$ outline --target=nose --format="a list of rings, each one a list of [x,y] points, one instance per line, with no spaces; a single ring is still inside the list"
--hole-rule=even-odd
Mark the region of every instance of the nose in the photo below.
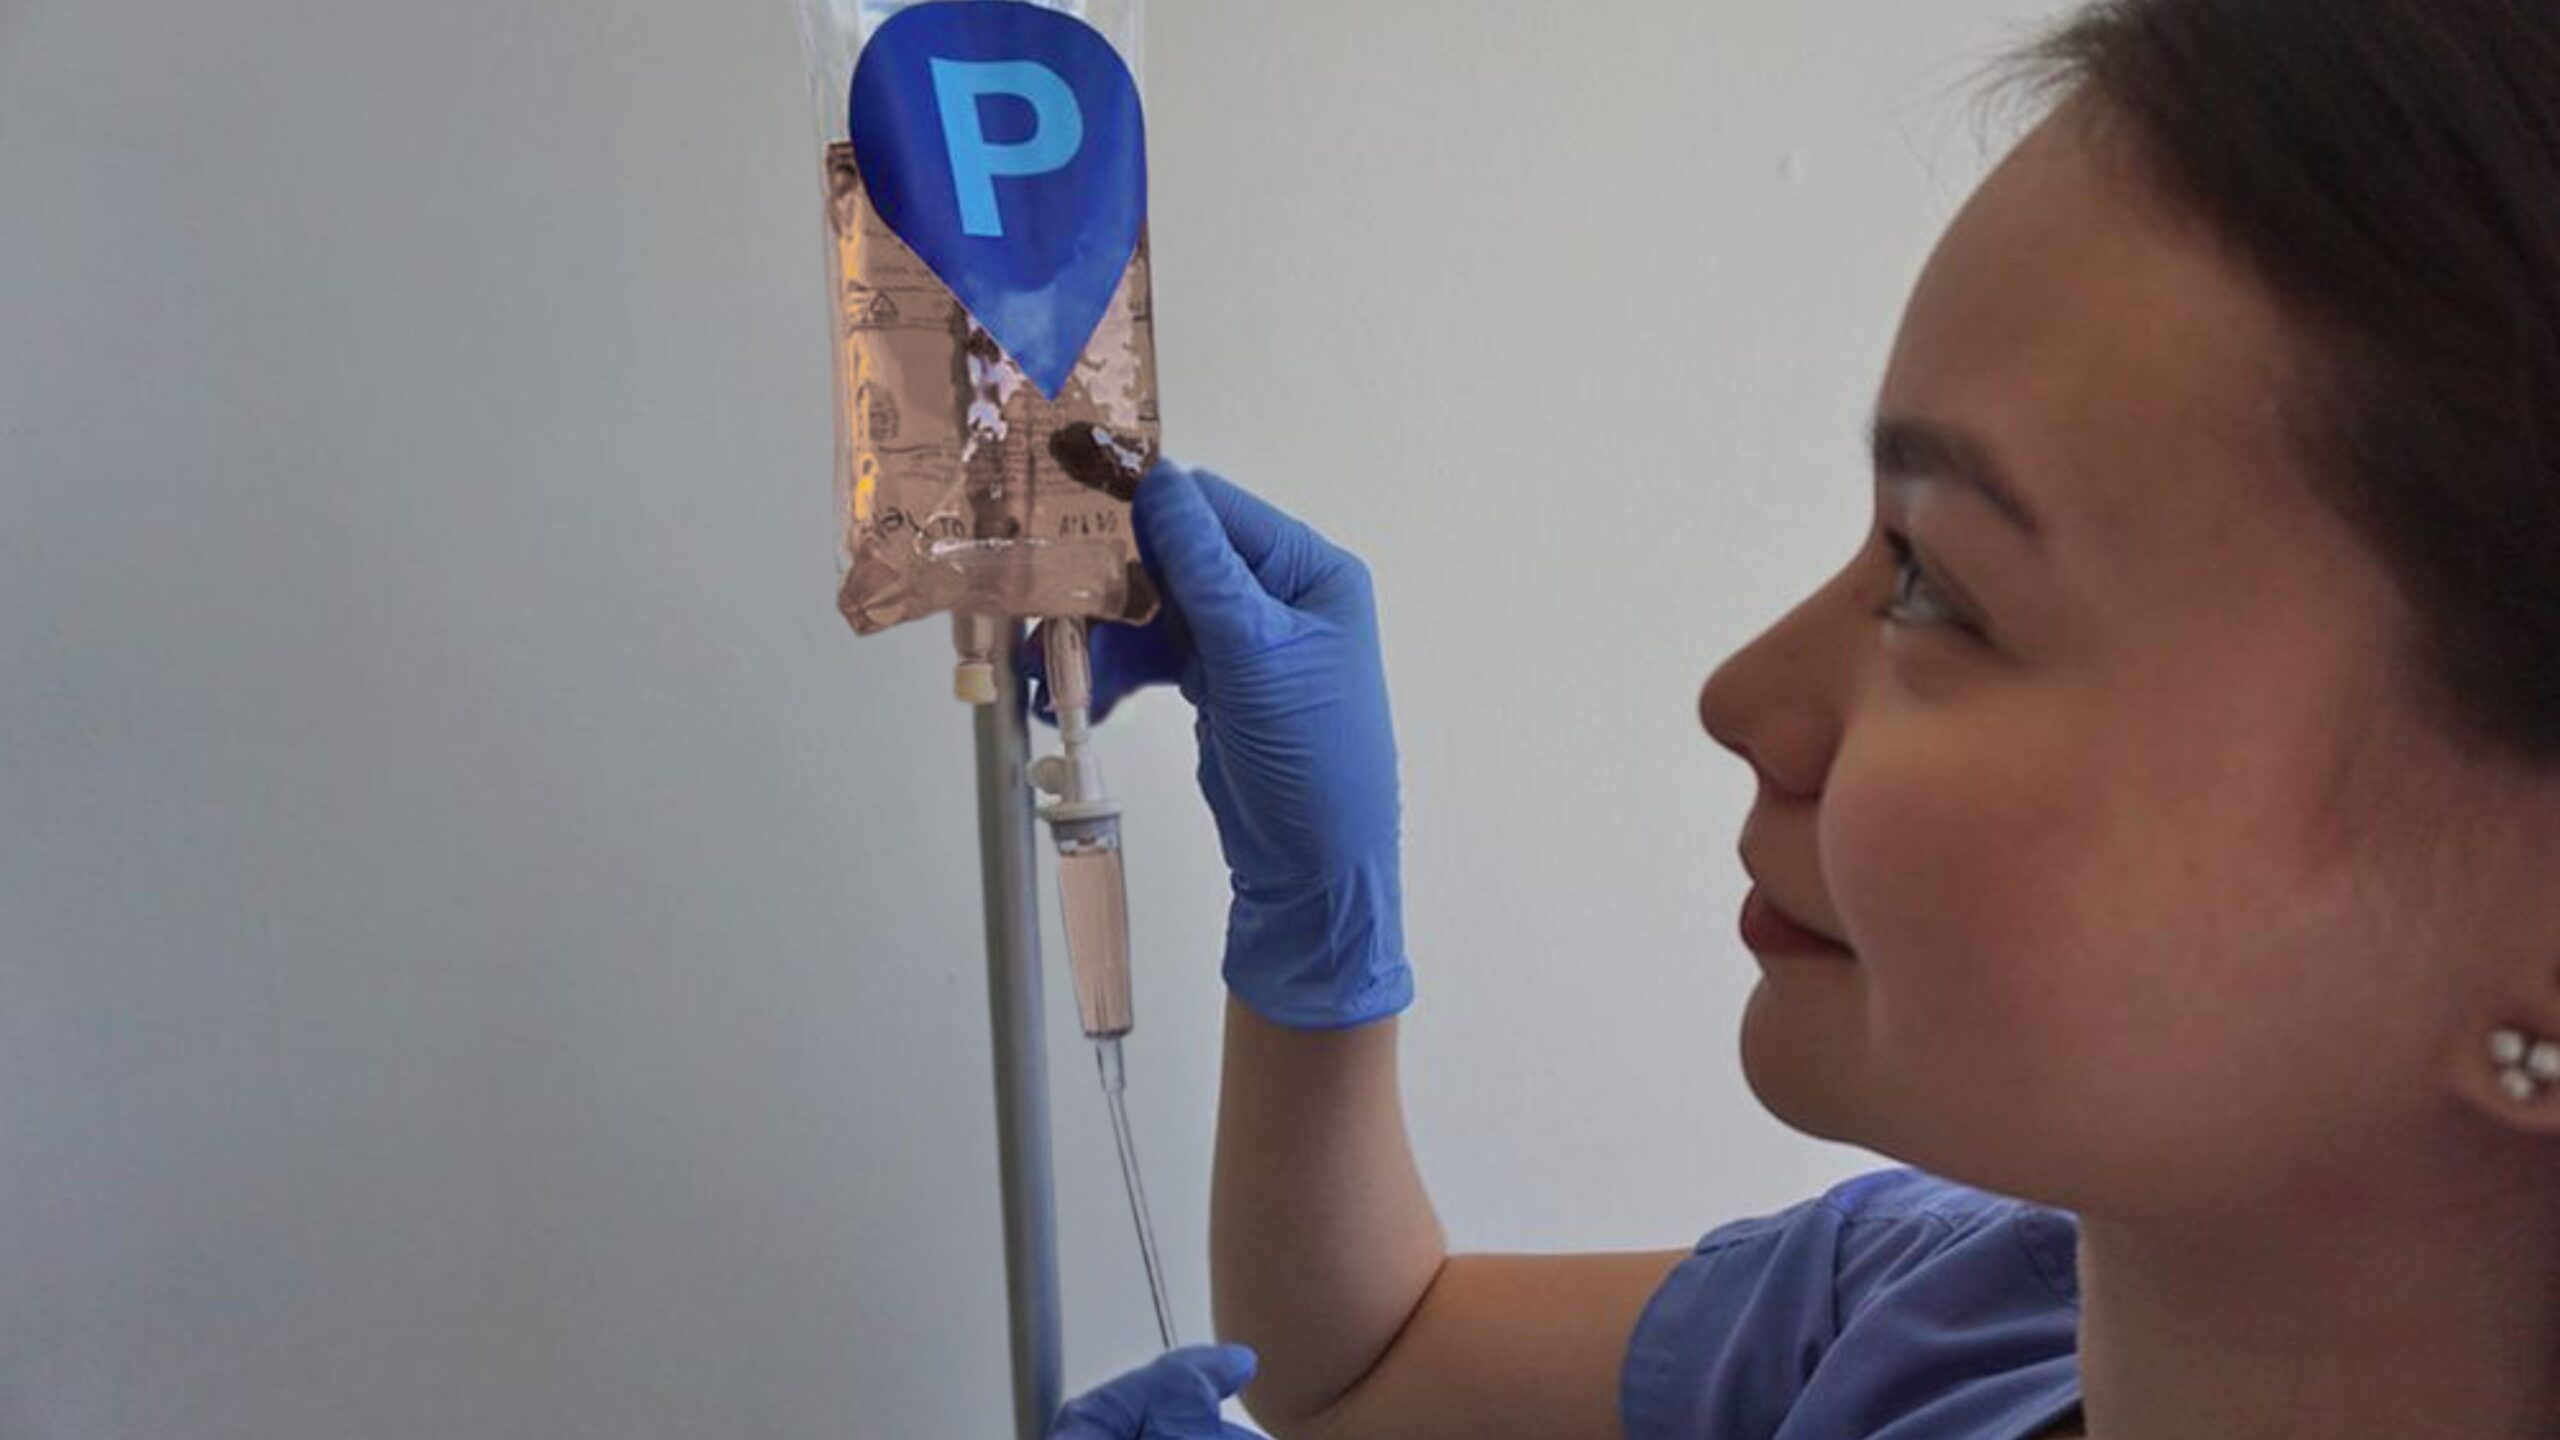
[[[1829,620],[1831,590],[1826,588],[1801,604],[1715,668],[1701,688],[1697,705],[1701,722],[1710,737],[1748,762],[1765,787],[1791,797],[1818,796],[1841,734],[1840,712],[1852,662],[1836,620]]]

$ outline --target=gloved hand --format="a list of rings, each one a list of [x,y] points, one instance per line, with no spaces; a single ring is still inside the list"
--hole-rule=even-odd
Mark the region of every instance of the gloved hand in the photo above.
[[[1250,1380],[1257,1364],[1254,1352],[1243,1346],[1195,1346],[1166,1353],[1154,1362],[1066,1403],[1049,1433],[1048,1440],[1264,1440],[1253,1431],[1222,1421],[1219,1404]]]
[[[1141,558],[1165,599],[1159,615],[1143,628],[1101,623],[1089,627],[1096,720],[1137,688],[1171,680],[1197,709],[1198,780],[1216,822],[1233,892],[1223,973],[1230,990],[1259,1015],[1298,1029],[1342,1028],[1383,1018],[1410,1005],[1414,988],[1403,939],[1397,766],[1370,576],[1362,561],[1274,507],[1213,474],[1160,461],[1137,489],[1133,510]],[[1053,726],[1040,643],[1034,635],[1019,659],[1035,681],[1034,713]]]

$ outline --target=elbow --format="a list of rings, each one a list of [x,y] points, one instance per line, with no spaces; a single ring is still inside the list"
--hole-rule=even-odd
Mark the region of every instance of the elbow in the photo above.
[[[1403,1435],[1411,1407],[1395,1400],[1392,1393],[1422,1371],[1409,1363],[1405,1347],[1450,1269],[1444,1251],[1410,1308],[1382,1345],[1356,1362],[1348,1381],[1337,1378],[1310,1383],[1310,1376],[1282,1367],[1268,1367],[1237,1396],[1250,1417],[1275,1440],[1395,1440]]]

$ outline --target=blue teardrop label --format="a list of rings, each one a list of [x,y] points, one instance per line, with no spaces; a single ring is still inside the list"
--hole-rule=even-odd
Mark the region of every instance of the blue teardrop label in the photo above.
[[[901,10],[872,34],[860,53],[849,91],[849,136],[863,185],[882,220],[933,270],[1047,397],[1056,399],[1105,313],[1136,251],[1146,212],[1143,115],[1134,78],[1109,41],[1081,20],[1022,0],[936,0]]]

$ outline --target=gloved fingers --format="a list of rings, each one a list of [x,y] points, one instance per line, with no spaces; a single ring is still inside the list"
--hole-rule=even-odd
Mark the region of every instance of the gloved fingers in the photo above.
[[[1143,627],[1096,623],[1087,631],[1096,725],[1128,695],[1153,684],[1178,683],[1194,705],[1201,701],[1199,647],[1230,657],[1263,648],[1301,628],[1304,622],[1284,602],[1307,592],[1348,559],[1301,523],[1221,477],[1190,471],[1160,456],[1138,489],[1132,515],[1142,563],[1159,588],[1159,612]],[[1034,718],[1055,727],[1054,703],[1047,686],[1045,646],[1037,628],[1026,636],[1018,656],[1019,671],[1033,686],[1030,708]]]
[[[1065,1402],[1054,1419],[1046,1440],[1133,1440],[1147,1432],[1148,1407],[1145,1387],[1152,1380],[1150,1367],[1127,1373]]]
[[[1056,721],[1051,706],[1046,681],[1046,649],[1042,623],[1027,628],[1014,654],[1017,672],[1030,690],[1027,706],[1033,718],[1055,727]]]
[[[1252,1348],[1239,1344],[1206,1344],[1187,1347],[1170,1352],[1156,1363],[1162,1366],[1174,1361],[1212,1386],[1216,1400],[1232,1397],[1251,1381],[1258,1369],[1258,1355]]]
[[[1219,518],[1237,552],[1258,575],[1305,528],[1302,523],[1237,484],[1205,469],[1190,471],[1194,481]]]
[[[1100,726],[1124,697],[1150,686],[1177,682],[1188,658],[1189,639],[1178,614],[1168,606],[1160,606],[1157,616],[1142,627],[1099,621],[1087,626],[1088,667],[1092,682],[1091,723]],[[1022,675],[1034,685],[1030,703],[1034,717],[1054,727],[1057,722],[1046,674],[1045,621],[1027,633],[1016,658]]]
[[[1300,604],[1314,584],[1337,568],[1346,556],[1306,524],[1232,482],[1205,470],[1191,472],[1196,484],[1220,520],[1236,550],[1268,593],[1288,606]]]
[[[1123,699],[1141,689],[1174,681],[1178,677],[1188,642],[1175,628],[1177,622],[1169,609],[1161,609],[1157,617],[1144,626],[1105,625],[1089,631],[1094,686],[1092,723],[1099,726]]]
[[[1241,1431],[1220,1419],[1219,1405],[1252,1378],[1258,1359],[1247,1346],[1201,1345],[1170,1351],[1149,1364],[1068,1402],[1050,1431],[1049,1440],[1230,1440]]]
[[[1226,525],[1191,473],[1165,460],[1152,470],[1138,490],[1133,510],[1141,533],[1160,566],[1168,601],[1179,609],[1196,642],[1211,654],[1239,654],[1266,644],[1288,623],[1286,608],[1274,599],[1230,537]]]
[[[1046,1440],[1268,1440],[1265,1436],[1249,1428],[1221,1420],[1215,1429],[1169,1429],[1144,1418],[1116,1424],[1094,1416],[1063,1412]]]
[[[1201,1345],[1169,1352],[1144,1371],[1150,1378],[1146,1416],[1149,1436],[1160,1433],[1167,1440],[1189,1440],[1193,1437],[1226,1437],[1227,1427],[1220,1414],[1221,1403],[1250,1380],[1257,1367],[1257,1357],[1249,1348],[1235,1345]]]

